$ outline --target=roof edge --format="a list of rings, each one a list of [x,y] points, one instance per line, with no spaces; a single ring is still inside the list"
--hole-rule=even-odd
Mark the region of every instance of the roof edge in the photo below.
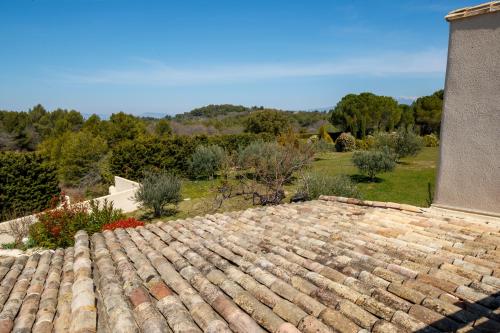
[[[452,11],[448,15],[444,16],[447,21],[452,21],[478,15],[496,12],[496,11],[500,11],[500,1],[492,1],[485,3],[474,6],[462,8]]]
[[[424,208],[407,204],[403,204],[391,202],[372,201],[366,200],[362,200],[354,198],[348,198],[344,197],[332,196],[321,195],[318,200],[328,201],[332,201],[363,206],[382,208],[387,208],[399,210],[404,211],[408,211],[417,213],[421,213],[425,211]]]

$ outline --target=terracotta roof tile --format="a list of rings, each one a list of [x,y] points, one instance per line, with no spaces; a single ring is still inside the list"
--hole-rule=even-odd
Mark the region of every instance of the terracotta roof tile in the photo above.
[[[496,331],[500,324],[500,259],[500,223],[494,220],[442,216],[413,206],[325,197],[318,201],[267,207],[147,225],[136,229],[120,229],[95,234],[90,238],[83,232],[77,233],[75,247],[36,254],[0,258],[0,332],[19,331],[52,332],[385,332]]]

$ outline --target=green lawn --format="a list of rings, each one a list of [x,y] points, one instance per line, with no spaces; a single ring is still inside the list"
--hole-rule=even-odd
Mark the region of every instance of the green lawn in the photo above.
[[[332,175],[345,174],[357,181],[363,199],[404,203],[420,206],[427,206],[428,192],[428,182],[434,190],[434,187],[439,148],[424,148],[422,152],[415,157],[405,158],[398,164],[393,172],[377,175],[377,182],[366,182],[351,161],[352,153],[324,153],[317,156],[311,167],[311,171]],[[213,212],[213,189],[217,181],[212,180],[200,180],[196,181],[184,180],[182,188],[182,194],[185,200],[180,203],[176,214],[161,220],[166,220],[184,218]],[[251,202],[240,197],[236,197],[225,202],[220,210],[225,211],[245,209],[251,206]],[[287,197],[291,196],[295,192],[296,184],[286,187]],[[143,210],[128,214],[139,218],[145,218]]]
[[[424,148],[422,152],[415,157],[405,158],[398,164],[393,172],[385,173],[377,175],[378,181],[373,183],[364,181],[358,183],[363,199],[382,201],[389,201],[401,203],[406,203],[419,206],[426,206],[428,195],[428,182],[434,190],[434,188],[439,148]],[[351,161],[352,153],[328,153],[322,155],[314,162],[312,170],[314,171],[331,175],[342,174],[346,174],[355,179],[361,178]]]

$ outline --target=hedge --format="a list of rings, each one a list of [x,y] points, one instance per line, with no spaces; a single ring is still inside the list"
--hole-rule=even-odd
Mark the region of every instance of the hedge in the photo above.
[[[275,140],[274,136],[266,133],[258,134],[244,133],[240,134],[209,136],[180,136],[161,138],[149,136],[140,138],[135,140],[128,140],[120,143],[112,149],[112,155],[110,159],[110,169],[113,174],[133,180],[141,180],[147,171],[154,170],[167,170],[187,177],[189,167],[189,160],[198,145],[217,145],[229,152],[236,151],[241,147],[245,147],[252,142],[259,140],[268,141]]]
[[[48,208],[51,198],[60,193],[58,184],[56,168],[39,155],[31,152],[27,153],[19,152],[0,152],[0,216],[1,220],[22,216],[41,211]]]

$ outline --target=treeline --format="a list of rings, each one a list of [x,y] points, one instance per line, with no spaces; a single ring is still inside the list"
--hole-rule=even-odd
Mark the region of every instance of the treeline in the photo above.
[[[444,91],[440,90],[431,95],[418,98],[411,106],[403,104],[399,104],[394,98],[385,96],[379,96],[371,93],[351,94],[344,96],[342,99],[331,112],[330,120],[332,124],[337,126],[342,132],[349,132],[358,138],[363,138],[367,135],[379,132],[392,131],[397,128],[412,129],[416,129],[421,135],[425,135],[433,133],[439,134]]]

